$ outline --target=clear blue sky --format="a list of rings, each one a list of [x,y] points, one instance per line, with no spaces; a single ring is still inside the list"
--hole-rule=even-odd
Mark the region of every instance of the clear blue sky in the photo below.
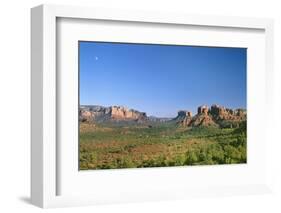
[[[221,105],[232,108],[246,108],[246,60],[247,50],[244,48],[218,48],[186,46],[163,45],[124,44],[112,43],[84,42],[79,41],[80,71],[80,105],[101,105],[106,106],[119,105],[145,112],[149,115],[164,117],[172,117],[176,116],[178,110],[189,110],[195,113],[198,106],[205,104],[210,105],[215,103]]]

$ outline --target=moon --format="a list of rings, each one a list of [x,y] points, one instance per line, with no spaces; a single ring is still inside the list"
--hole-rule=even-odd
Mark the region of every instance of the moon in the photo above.
[[[95,60],[98,60],[98,58],[99,57],[95,56]]]

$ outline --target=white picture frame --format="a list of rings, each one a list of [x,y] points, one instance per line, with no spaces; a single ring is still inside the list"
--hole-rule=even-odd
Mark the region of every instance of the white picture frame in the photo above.
[[[60,176],[63,164],[59,164],[60,154],[63,150],[58,151],[61,147],[57,144],[58,138],[57,126],[58,116],[58,89],[61,83],[57,77],[58,62],[57,58],[58,44],[57,40],[58,32],[58,19],[65,19],[113,21],[137,23],[145,23],[170,27],[177,26],[197,26],[201,27],[225,29],[229,32],[236,30],[255,30],[264,32],[261,41],[265,41],[264,45],[264,65],[261,69],[261,76],[265,75],[266,78],[250,79],[254,82],[262,81],[266,85],[259,90],[265,97],[260,99],[264,107],[272,107],[273,75],[273,21],[269,19],[206,16],[198,15],[156,13],[144,11],[129,11],[68,6],[42,5],[31,9],[31,54],[32,60],[31,65],[31,95],[32,99],[31,107],[31,200],[33,204],[44,208],[55,207],[98,204],[102,203],[133,202],[148,200],[160,200],[204,196],[244,194],[248,194],[270,192],[271,184],[270,162],[265,152],[262,159],[265,163],[258,172],[265,175],[252,184],[240,182],[235,184],[220,184],[201,187],[199,183],[193,182],[193,188],[187,185],[179,188],[174,185],[166,186],[160,181],[158,188],[146,189],[146,193],[137,193],[138,189],[126,191],[111,192],[106,190],[103,194],[101,190],[95,195],[90,195],[82,191],[79,195],[73,194],[61,194],[59,190],[63,180]],[[122,175],[135,175],[159,174],[163,176],[173,173],[172,178],[183,173],[184,169],[143,170],[139,173],[132,170],[123,170]],[[261,142],[263,147],[267,147],[271,144],[265,131],[262,136],[265,140]],[[266,128],[270,128],[270,118],[265,117],[263,122],[266,124]],[[235,171],[235,167],[227,169]],[[116,177],[121,174],[116,172]],[[189,171],[194,172],[196,168]],[[77,190],[77,186],[72,189]],[[123,192],[123,196],[118,195]],[[162,185],[163,189],[159,190]]]

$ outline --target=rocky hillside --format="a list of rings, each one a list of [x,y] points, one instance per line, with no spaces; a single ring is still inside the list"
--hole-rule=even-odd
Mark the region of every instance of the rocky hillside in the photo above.
[[[160,118],[152,116],[148,117],[145,112],[141,112],[133,109],[129,109],[125,107],[119,106],[112,106],[108,107],[98,106],[80,106],[79,117],[81,122],[124,122],[145,123],[149,124],[154,123],[173,122],[182,127],[194,127],[205,126],[228,127],[232,128],[238,127],[242,122],[246,120],[246,111],[242,109],[232,109],[226,108],[222,106],[217,105],[213,105],[209,108],[208,106],[204,105],[197,108],[197,114],[193,116],[191,112],[187,110],[178,111],[178,114],[176,118]]]
[[[236,110],[226,108],[222,106],[216,105],[212,105],[211,108],[205,105],[198,107],[196,115],[192,117],[191,112],[187,111],[179,111],[176,119],[179,126],[186,127],[210,126],[227,127],[238,127],[240,123],[246,120],[246,111],[242,109],[234,109]]]
[[[91,122],[98,121],[96,122],[102,121],[106,121],[110,120],[115,121],[120,121],[124,120],[129,121],[145,121],[148,119],[146,115],[146,113],[120,106],[112,106],[108,107],[98,106],[82,106],[80,107],[79,116],[81,122],[86,121]]]

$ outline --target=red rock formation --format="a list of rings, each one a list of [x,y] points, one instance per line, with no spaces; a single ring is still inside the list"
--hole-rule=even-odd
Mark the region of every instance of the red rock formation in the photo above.
[[[112,120],[134,120],[139,121],[148,119],[147,118],[146,113],[140,112],[135,110],[129,109],[125,107],[119,106],[104,107],[100,106],[86,106],[82,108],[81,107],[79,114],[81,122],[82,121],[86,121],[107,120],[111,119]]]
[[[84,110],[80,110],[80,119],[83,121],[91,121],[92,119],[92,113],[89,111]]]
[[[208,114],[208,110],[209,112],[208,107],[209,106],[203,105],[199,107],[198,106],[197,113],[198,114]]]
[[[178,115],[176,119],[177,120],[177,124],[183,127],[185,127],[189,126],[190,123],[192,119],[192,113],[190,111],[186,111],[182,110],[178,112]]]
[[[202,114],[197,114],[197,115],[193,117],[189,125],[190,126],[194,127],[203,126],[218,126],[214,120],[213,120],[212,116],[209,115],[205,112],[200,113]]]
[[[189,111],[180,111],[178,115],[179,118],[181,118],[178,122],[179,125],[183,127],[188,127],[207,126],[211,126],[232,127],[239,126],[239,122],[246,120],[246,114],[245,110],[240,109],[234,110],[230,109],[217,105],[212,105],[210,109],[205,105],[204,105],[197,108],[197,113],[196,115],[192,117],[185,114],[185,113]]]
[[[234,110],[230,109],[217,105],[212,105],[211,107],[210,114],[217,120],[227,120],[238,121],[245,120],[246,118],[246,112],[241,109]]]
[[[197,113],[194,117],[190,111],[182,110],[178,112],[178,116],[172,120],[176,121],[177,124],[182,127],[212,126],[217,126],[230,128],[239,126],[241,122],[246,120],[246,111],[242,109],[235,109],[237,110],[230,109],[217,105],[212,105],[210,109],[207,105],[203,105],[197,108]],[[80,108],[79,115],[80,121],[96,122],[113,121],[130,121],[128,122],[135,121],[141,123],[149,121],[150,122],[158,122],[162,119],[155,118],[151,119],[146,116],[146,113],[126,108],[127,107],[117,106],[106,107],[98,106],[84,106]]]

